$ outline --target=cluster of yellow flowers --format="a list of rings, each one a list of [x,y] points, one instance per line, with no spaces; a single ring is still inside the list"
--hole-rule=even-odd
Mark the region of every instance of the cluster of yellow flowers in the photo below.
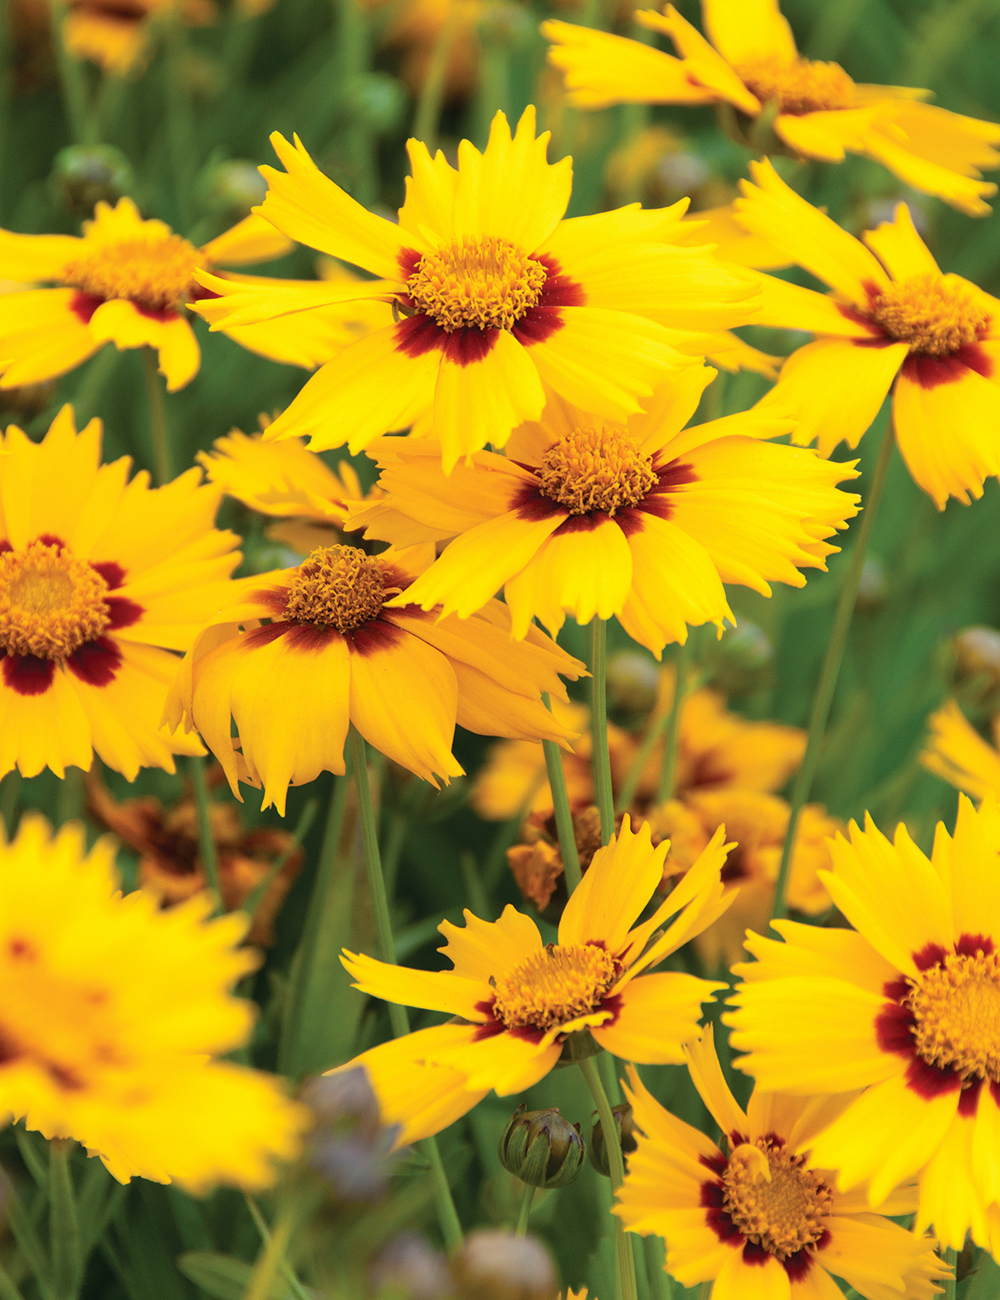
[[[200,249],[127,199],[99,205],[80,237],[0,232],[0,277],[24,288],[0,297],[0,389],[67,374],[108,343],[156,353],[168,392],[184,388],[200,369],[190,312],[259,355],[316,370],[290,405],[253,437],[234,430],[199,465],[155,486],[125,458],[103,464],[97,419],[79,431],[66,406],[38,443],[13,425],[0,438],[0,775],[90,768],[95,757],[127,778],[211,750],[238,801],[249,784],[284,816],[289,788],[346,771],[352,754],[367,861],[375,869],[364,743],[432,786],[462,775],[455,726],[500,740],[473,796],[483,814],[550,828],[521,849],[519,884],[538,908],[559,911],[554,943],[524,910],[441,923],[450,971],[417,970],[393,962],[391,928],[373,884],[381,959],[345,950],[356,989],[396,1006],[442,1013],[448,1020],[405,1032],[338,1067],[366,1070],[399,1144],[431,1138],[494,1092],[523,1093],[561,1063],[579,1063],[609,1134],[600,1052],[628,1064],[626,1091],[639,1130],[627,1169],[610,1154],[616,1215],[629,1231],[667,1240],[666,1269],[684,1286],[711,1283],[714,1300],[835,1300],[834,1275],[868,1300],[930,1300],[949,1271],[937,1247],[960,1249],[967,1236],[1000,1259],[1000,759],[950,704],[936,719],[926,763],[983,802],[963,798],[950,835],[942,825],[929,858],[903,827],[843,830],[818,807],[775,796],[801,763],[806,737],[791,729],[740,722],[717,695],[671,676],[644,739],[606,729],[603,624],[612,619],[657,660],[693,628],[734,622],[726,585],[770,590],[825,568],[861,497],[845,489],[857,462],[828,459],[841,441],[855,448],[890,394],[894,437],[912,477],[940,509],[1000,475],[1000,303],[961,276],[941,271],[904,206],[858,239],[800,197],[765,156],[724,218],[827,294],[727,258],[681,204],[570,217],[571,159],[550,163],[530,107],[512,130],[502,113],[483,152],[463,140],[454,163],[410,140],[411,175],[396,222],[367,210],[321,172],[298,139],[271,138],[284,170],[263,167],[268,194],[256,212]],[[75,1137],[119,1178],[264,1187],[295,1156],[310,1118],[281,1080],[216,1058],[246,1042],[250,1004],[230,994],[255,964],[242,912],[214,916],[207,892],[162,912],[149,889],[121,894],[109,840],[88,850],[76,824],[54,834],[35,816],[0,850],[0,959],[12,992],[0,1010],[0,1111],[51,1137]],[[721,104],[732,127],[766,151],[837,162],[846,149],[974,216],[985,213],[1000,127],[947,113],[922,102],[925,92],[857,84],[839,67],[799,55],[774,0],[704,0],[708,42],[670,6],[636,15],[680,56],[557,20],[544,24],[574,103]],[[760,358],[730,331],[752,324],[810,333],[753,409],[692,423],[717,375],[706,359]],[[236,579],[236,536],[214,520],[224,494],[280,521],[271,535],[300,552],[301,562]],[[718,1144],[663,1109],[635,1065],[684,1065],[721,1134]],[[741,956],[723,1023],[756,1087],[744,1109],[729,1090],[703,1010],[728,983],[702,977]],[[297,242],[343,262],[320,280],[283,281],[223,271],[279,256]],[[570,704],[567,687],[589,668],[556,643],[567,616],[594,627],[594,710]],[[316,453],[345,446],[378,466],[372,491],[343,460],[335,473]],[[813,919],[835,905],[847,925],[781,920],[786,903]],[[692,941],[697,965],[656,970]],[[621,1294],[629,1295],[627,1251],[619,1258]]]

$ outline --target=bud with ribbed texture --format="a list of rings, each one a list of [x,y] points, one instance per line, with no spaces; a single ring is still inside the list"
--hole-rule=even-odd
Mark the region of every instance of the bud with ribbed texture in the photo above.
[[[637,650],[630,650],[617,653],[610,658],[607,667],[607,699],[609,710],[628,719],[642,718],[652,710],[656,702],[660,670],[659,666],[650,655]]]
[[[507,1125],[499,1143],[499,1156],[504,1167],[526,1184],[545,1189],[563,1187],[575,1180],[583,1166],[586,1150],[578,1125],[569,1123],[556,1108],[528,1111],[522,1102]]]
[[[107,145],[73,145],[62,149],[56,155],[48,181],[49,191],[53,199],[64,212],[81,217],[91,217],[96,203],[102,200],[112,204],[132,190],[135,184],[135,177],[131,165],[125,155],[118,149]]]
[[[486,1229],[470,1233],[452,1263],[456,1300],[556,1300],[558,1292],[554,1266],[546,1249],[536,1238],[521,1237],[499,1230]]]
[[[634,1135],[636,1131],[632,1106],[626,1102],[612,1107],[612,1112],[619,1132],[621,1148],[624,1158],[636,1150],[637,1142]],[[601,1122],[597,1118],[592,1129],[589,1150],[590,1162],[597,1171],[606,1177],[610,1177],[609,1164]]]

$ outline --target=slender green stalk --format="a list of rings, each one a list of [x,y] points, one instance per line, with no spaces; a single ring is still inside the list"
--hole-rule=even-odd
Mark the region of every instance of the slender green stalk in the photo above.
[[[0,1265],[0,1300],[24,1300],[23,1294],[10,1277],[4,1268]]]
[[[307,1034],[312,1003],[324,991],[328,964],[324,940],[336,919],[334,913],[340,909],[342,901],[334,889],[335,868],[344,820],[349,781],[346,775],[333,777],[333,784],[314,882],[304,927],[292,968],[279,1047],[279,1072],[296,1077],[302,1073],[300,1059]]]
[[[382,853],[383,876],[387,897],[391,899],[394,895],[397,875],[408,826],[408,819],[401,812],[391,812],[385,836],[385,844]]]
[[[450,0],[445,17],[435,42],[417,104],[413,129],[415,138],[424,142],[432,155],[437,147],[438,128],[443,104],[448,62],[459,19],[459,6],[454,0]]]
[[[56,801],[57,819],[60,826],[68,821],[77,820],[82,816],[85,802],[85,780],[83,771],[77,767],[71,766],[66,769],[64,778],[59,788]]]
[[[67,9],[66,0],[49,0],[49,9],[62,97],[71,133],[76,144],[91,145],[98,143],[97,124],[92,109],[85,68],[66,48],[63,32]]]
[[[364,5],[357,0],[335,0],[340,20],[337,26],[334,57],[343,86],[348,87],[370,71],[372,56],[368,14]],[[345,145],[350,158],[354,181],[352,191],[353,197],[368,207],[378,199],[378,178],[375,162],[376,135],[365,115],[352,111],[344,122],[343,132]]]
[[[955,1300],[957,1285],[956,1273],[957,1251],[953,1248],[947,1248],[942,1253],[942,1260],[951,1270],[950,1275],[942,1280],[943,1288],[943,1300]]]
[[[215,895],[217,909],[222,910],[222,897],[219,882],[217,848],[211,824],[210,811],[210,802],[204,767],[205,759],[200,756],[191,756],[188,760],[188,769],[194,792],[198,818],[199,853],[204,873],[210,889]]]
[[[786,893],[793,847],[800,813],[810,795],[818,764],[823,739],[851,624],[862,572],[891,457],[894,440],[891,419],[886,428],[871,481],[857,537],[837,606],[834,623],[823,661],[810,716],[806,750],[793,787],[790,814],[777,881],[772,916],[777,920],[787,915]]]
[[[614,810],[612,784],[607,736],[606,659],[606,622],[596,617],[591,622],[592,640],[591,660],[592,694],[591,720],[593,741],[593,763],[596,799],[600,815],[602,842],[606,846],[614,832]]]
[[[615,803],[616,814],[627,811],[635,795],[640,780],[654,749],[663,736],[670,722],[671,713],[668,711],[658,717],[651,718],[648,731],[630,767]]]
[[[290,1210],[286,1210],[265,1242],[263,1249],[257,1261],[244,1300],[269,1300],[279,1272],[283,1272],[286,1261],[286,1253],[293,1229],[293,1218]]]
[[[109,343],[102,348],[90,362],[72,399],[78,425],[81,426],[95,415],[100,408],[102,394],[119,363],[122,354],[115,345]]]
[[[625,1171],[619,1131],[595,1059],[591,1057],[578,1063],[589,1088],[600,1119],[608,1161],[612,1190],[617,1191],[623,1183]],[[628,1242],[625,1238],[621,1219],[614,1215],[616,1256],[619,1270],[616,1291],[616,1300],[637,1300],[637,1288],[633,1256]]]
[[[19,796],[22,779],[19,771],[14,769],[0,780],[0,820],[2,824],[1,828],[9,838],[14,834]]]
[[[679,645],[675,659],[675,678],[673,698],[667,717],[665,747],[657,798],[657,802],[661,803],[671,798],[674,792],[680,729],[679,725],[684,699],[687,689],[687,681],[692,649],[692,632],[690,628],[684,644]]]
[[[536,1188],[530,1184],[524,1184],[515,1233],[518,1238],[526,1237],[532,1205]]]
[[[179,15],[171,14],[165,22],[166,125],[178,224],[181,234],[189,234],[194,219],[193,202],[194,180],[198,162],[197,138],[188,71],[186,66],[187,44],[186,28]]]
[[[258,1207],[251,1197],[244,1192],[244,1199],[263,1242],[266,1246],[270,1242],[272,1234]],[[286,1260],[281,1260],[281,1273],[298,1300],[309,1300],[309,1293],[299,1280],[294,1271]]]
[[[319,807],[318,800],[312,799],[307,802],[292,835],[290,843],[272,865],[266,876],[245,899],[241,909],[253,917],[274,880],[278,877],[294,853],[299,849],[313,822]]]
[[[49,1246],[52,1274],[52,1287],[59,1300],[73,1300],[77,1296],[82,1275],[82,1249],[75,1194],[69,1162],[72,1141],[68,1139],[53,1139],[49,1144]]]
[[[492,913],[476,858],[472,852],[466,851],[461,854],[460,862],[466,898],[470,908],[475,915],[485,920],[491,919]]]
[[[369,780],[365,741],[353,724],[350,729],[350,744],[362,842],[362,849],[376,931],[376,942],[380,959],[389,964],[395,964],[395,948],[384,881]],[[446,1247],[451,1254],[462,1245],[462,1230],[436,1140],[431,1136],[420,1144],[429,1162],[436,1200],[439,1222]],[[390,1021],[394,1037],[401,1037],[409,1032],[409,1019],[406,1007],[389,1002]]]
[[[674,1289],[672,1279],[664,1270],[663,1248],[661,1238],[651,1234],[644,1237],[643,1242],[651,1300],[673,1300]]]
[[[163,382],[158,374],[158,355],[151,347],[144,347],[142,353],[146,388],[149,406],[154,480],[160,487],[170,481],[173,475],[171,446],[166,416]]]
[[[554,742],[545,740],[543,746],[554,810],[554,815],[568,893],[572,893],[581,880],[581,871],[561,754],[559,746]]]

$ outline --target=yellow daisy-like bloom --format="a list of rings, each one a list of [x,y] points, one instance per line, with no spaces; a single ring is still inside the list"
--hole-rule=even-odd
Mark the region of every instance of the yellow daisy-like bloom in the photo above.
[[[980,735],[963,715],[956,701],[950,700],[929,718],[930,738],[921,756],[922,766],[976,799],[982,799],[991,794],[1000,795],[1000,752]],[[994,717],[992,727],[995,742],[1000,743],[1000,717]]]
[[[174,770],[174,752],[201,753],[200,747],[160,729],[166,691],[180,663],[171,650],[188,650],[205,621],[232,595],[228,578],[240,560],[236,535],[213,527],[221,495],[193,468],[165,487],[151,489],[145,471],[128,481],[130,458],[101,466],[101,424],[96,419],[77,435],[71,408],[66,405],[37,445],[12,425],[0,439],[0,776],[17,765],[24,776],[34,776],[46,766],[62,776],[66,765],[89,769],[94,750],[106,764],[133,780],[142,765]]]
[[[852,467],[762,440],[788,428],[752,411],[684,430],[714,370],[691,368],[658,393],[647,411],[617,425],[552,398],[540,422],[522,426],[508,444],[507,457],[482,451],[448,477],[440,469],[436,444],[428,439],[385,439],[375,450],[388,500],[352,513],[353,526],[366,526],[372,535],[404,545],[454,537],[442,556],[414,585],[409,598],[426,609],[436,606],[467,618],[502,587],[512,616],[514,637],[524,637],[535,617],[555,635],[569,612],[580,623],[616,616],[630,636],[659,657],[667,641],[685,641],[689,625],[733,619],[722,583],[737,582],[770,596],[770,580],[804,586],[803,568],[825,568],[825,558],[838,549],[824,541],[857,512],[857,498],[834,485],[856,475]]]
[[[642,27],[671,37],[680,59],[642,43],[557,21],[544,22],[541,30],[554,44],[548,60],[565,71],[571,103],[586,109],[620,103],[730,104],[752,131],[756,119],[767,113],[773,133],[793,155],[831,162],[842,162],[846,151],[873,157],[911,187],[937,196],[971,216],[983,216],[991,211],[984,199],[995,193],[997,185],[981,181],[981,170],[1000,166],[1000,126],[922,103],[930,91],[855,83],[838,64],[807,60],[798,54],[792,33],[775,0],[702,0],[703,22],[711,44],[668,3],[662,15],[653,10],[636,11],[635,18]]]
[[[210,921],[211,900],[204,894],[164,912],[153,895],[138,891],[121,897],[111,839],[100,840],[88,855],[83,826],[70,823],[53,836],[42,817],[28,815],[11,845],[0,838],[0,967],[6,994],[0,1020],[0,1111],[49,1137],[72,1137],[97,1154],[120,1183],[136,1175],[162,1183],[177,1181],[196,1194],[223,1180],[251,1189],[268,1186],[275,1177],[274,1161],[292,1158],[309,1115],[285,1096],[275,1078],[213,1059],[246,1043],[252,1023],[252,1003],[231,997],[231,986],[258,965],[253,950],[238,947],[250,919],[236,912]]]
[[[212,22],[218,9],[213,0],[130,0],[126,3],[110,3],[106,0],[68,0],[62,36],[68,52],[77,58],[89,60],[99,65],[104,73],[122,77],[138,64],[147,50],[153,21],[174,16],[188,25],[199,26]]]
[[[667,846],[651,847],[648,825],[633,833],[627,817],[618,836],[598,853],[563,911],[556,944],[545,945],[534,922],[508,904],[498,922],[486,922],[465,911],[465,928],[443,921],[438,928],[448,941],[441,951],[454,963],[451,971],[425,971],[392,966],[363,955],[346,952],[342,960],[362,992],[393,1002],[448,1014],[460,1020],[420,1031],[368,1051],[350,1064],[367,1066],[385,1124],[402,1123],[401,1141],[408,1142],[440,1130],[472,1108],[491,1088],[503,1097],[533,1086],[557,1064],[569,1040],[586,1030],[599,1046],[622,1058],[647,1063],[681,1063],[683,1044],[696,1040],[701,1006],[721,985],[678,972],[647,973],[717,918],[732,900],[719,878],[726,852],[721,831],[674,891],[645,922],[635,925],[660,881]],[[675,917],[659,937],[655,933]]]
[[[743,943],[745,929],[766,927],[773,909],[775,887],[789,819],[789,804],[772,794],[739,788],[716,790],[694,790],[649,810],[652,841],[671,840],[671,850],[665,862],[665,880],[688,868],[720,826],[737,845],[730,851],[721,879],[738,887],[735,903],[715,924],[696,938],[695,945],[706,969],[714,970],[745,958]],[[844,827],[819,805],[805,805],[797,825],[786,896],[789,908],[813,917],[830,908],[831,901],[819,873],[832,865],[827,840]]]
[[[812,1149],[818,1132],[846,1103],[835,1098],[789,1096],[755,1089],[745,1111],[738,1105],[724,1079],[709,1029],[702,1041],[687,1048],[690,1077],[723,1135],[723,1148],[663,1108],[642,1084],[633,1066],[629,1070],[638,1148],[628,1157],[628,1171],[614,1210],[631,1232],[661,1234],[667,1243],[666,1270],[686,1288],[709,1282],[711,1300],[837,1300],[843,1294],[831,1275],[842,1278],[866,1300],[930,1300],[941,1290],[934,1283],[951,1272],[934,1253],[934,1241],[909,1233],[884,1216],[906,1214],[916,1206],[913,1188],[898,1188],[873,1216],[863,1193],[837,1191],[835,1169],[825,1166]]]
[[[897,443],[913,479],[943,508],[950,494],[965,503],[981,496],[985,477],[1000,474],[1000,303],[963,277],[942,273],[914,227],[907,206],[899,204],[895,218],[856,239],[786,186],[769,162],[750,165],[756,185],[741,181],[744,197],[735,204],[739,222],[787,249],[791,259],[831,287],[829,296],[760,274],[763,297],[760,324],[815,332],[817,340],[795,351],[785,364],[778,383],[756,408],[795,416],[793,440],[804,445],[814,439],[825,456],[842,440],[855,447],[890,392]]]
[[[200,349],[185,312],[186,302],[205,293],[195,280],[196,269],[220,265],[239,266],[275,259],[290,250],[293,243],[262,218],[252,215],[199,249],[158,220],[143,220],[133,201],[123,196],[114,208],[102,201],[96,205],[94,219],[83,223],[83,237],[63,235],[23,235],[0,229],[0,278],[27,284],[49,281],[53,288],[30,288],[0,297],[0,389],[46,381],[74,369],[110,341],[121,349],[149,346],[158,350],[160,370],[171,392],[184,387],[199,372]],[[243,345],[282,361],[296,359],[297,349],[277,338],[263,347],[259,330],[229,331]]]
[[[800,1093],[864,1091],[816,1141],[813,1156],[823,1164],[840,1169],[839,1184],[848,1189],[870,1180],[870,1203],[877,1204],[901,1180],[919,1174],[918,1232],[931,1225],[946,1246],[960,1248],[969,1229],[977,1243],[1000,1252],[1000,888],[1000,814],[991,794],[979,811],[962,795],[954,837],[939,823],[930,860],[915,846],[901,824],[891,844],[868,819],[864,833],[852,824],[849,843],[839,836],[832,848],[835,868],[823,878],[835,904],[856,929],[849,931],[774,922],[784,942],[748,935],[746,946],[758,961],[738,967],[737,1009],[728,1016],[734,1047],[749,1053],[736,1062],[766,1088]]]
[[[416,140],[408,142],[412,173],[397,225],[367,211],[319,171],[300,142],[292,146],[277,133],[271,140],[287,172],[263,168],[270,190],[259,212],[289,236],[383,277],[356,287],[318,286],[246,290],[200,272],[197,278],[221,297],[197,306],[214,329],[266,321],[279,333],[290,313],[365,296],[392,302],[399,321],[346,348],[318,372],[267,432],[273,438],[310,434],[317,451],[348,442],[352,453],[424,416],[441,445],[445,469],[486,445],[502,446],[517,425],[540,416],[546,398],[543,384],[602,418],[623,419],[672,372],[708,350],[706,334],[751,320],[754,286],[747,273],[716,260],[708,249],[677,246],[686,201],[664,210],[643,211],[637,206],[563,221],[572,185],[571,159],[546,163],[547,133],[535,138],[535,112],[527,108],[512,139],[504,114],[496,114],[485,154],[465,140],[459,145],[457,169]]]
[[[264,786],[264,808],[273,803],[283,815],[288,785],[310,782],[323,770],[344,773],[344,745],[351,722],[374,747],[434,785],[464,772],[450,751],[455,724],[486,735],[565,741],[574,736],[541,703],[542,693],[567,698],[559,674],[575,679],[586,669],[537,629],[523,645],[511,644],[507,611],[495,601],[470,623],[436,616],[389,598],[405,592],[413,579],[406,552],[370,557],[358,548],[337,545],[317,549],[298,567],[243,580],[243,597],[202,633],[172,689],[167,716],[171,726],[196,727],[221,764],[238,799],[240,779]],[[235,721],[242,752],[237,758],[229,718]]]
[[[355,469],[347,459],[341,460],[333,470],[298,438],[275,443],[235,430],[215,442],[213,452],[198,452],[196,458],[212,482],[255,511],[289,521],[269,528],[266,535],[304,554],[339,540],[351,505],[383,495],[377,488],[366,496]],[[428,562],[434,557],[429,551]]]

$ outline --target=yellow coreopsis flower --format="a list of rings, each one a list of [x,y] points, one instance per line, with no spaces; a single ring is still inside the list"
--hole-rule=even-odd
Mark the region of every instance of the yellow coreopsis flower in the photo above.
[[[101,1159],[119,1182],[138,1176],[162,1183],[178,1181],[196,1194],[221,1181],[257,1189],[273,1182],[275,1161],[293,1157],[309,1114],[286,1098],[278,1079],[213,1058],[245,1043],[252,1024],[252,1003],[231,997],[231,987],[259,963],[252,950],[239,946],[250,919],[236,912],[210,921],[211,901],[205,893],[166,912],[144,891],[120,895],[111,839],[100,840],[87,854],[83,826],[69,823],[54,838],[42,818],[30,814],[11,845],[0,836],[0,965],[5,996],[0,1022],[0,1111],[49,1137],[75,1138]]]
[[[180,21],[190,25],[202,25],[212,22],[218,9],[213,0],[133,0],[125,4],[109,4],[104,0],[68,0],[62,38],[70,55],[97,63],[105,74],[124,76],[141,62],[148,49],[150,33],[155,21]]]
[[[942,273],[914,226],[906,205],[898,205],[895,218],[856,239],[790,189],[767,162],[750,165],[756,185],[742,181],[743,196],[735,205],[739,221],[787,250],[791,259],[831,287],[829,296],[767,275],[759,275],[763,296],[760,324],[815,332],[816,340],[796,350],[784,365],[778,383],[756,408],[795,416],[793,440],[804,445],[814,439],[825,456],[842,440],[855,447],[891,391],[894,426],[899,449],[915,481],[943,508],[950,494],[965,503],[981,496],[985,477],[1000,474],[1000,302],[960,276]]]
[[[963,715],[956,701],[950,700],[928,719],[931,735],[921,757],[922,766],[978,800],[990,794],[1000,795],[1000,752],[980,735]],[[1000,718],[994,717],[992,725],[995,740],[1000,739]]]
[[[755,1089],[745,1112],[735,1100],[722,1073],[709,1029],[702,1040],[686,1049],[692,1081],[722,1133],[723,1148],[659,1105],[630,1066],[628,1097],[634,1109],[637,1149],[629,1155],[627,1174],[614,1210],[631,1232],[660,1234],[667,1243],[666,1270],[686,1288],[706,1283],[712,1300],[836,1300],[842,1294],[831,1274],[844,1279],[864,1300],[930,1300],[941,1291],[934,1283],[951,1272],[934,1253],[934,1241],[911,1234],[885,1216],[906,1214],[916,1206],[913,1187],[895,1189],[874,1216],[862,1191],[844,1192],[836,1188],[836,1170],[821,1163],[812,1148],[818,1132],[846,1103],[836,1098],[791,1096]]]
[[[245,289],[200,272],[198,278],[220,298],[196,304],[213,329],[270,321],[278,334],[289,315],[321,304],[368,296],[393,303],[398,321],[353,344],[321,368],[267,432],[273,438],[310,434],[317,451],[347,443],[355,453],[378,436],[425,418],[441,446],[445,469],[489,443],[501,447],[518,424],[541,415],[545,385],[603,418],[624,419],[671,373],[711,349],[709,334],[751,320],[754,289],[747,273],[719,262],[706,248],[680,247],[686,201],[664,210],[643,211],[637,206],[563,221],[572,186],[571,159],[547,163],[548,134],[535,138],[535,109],[527,108],[512,139],[504,114],[497,114],[483,155],[467,140],[459,145],[457,169],[416,140],[409,143],[412,174],[397,225],[367,211],[319,171],[301,144],[271,139],[287,172],[264,168],[270,190],[259,212],[288,235],[383,277],[354,288],[319,286]]]
[[[102,201],[96,205],[94,219],[83,223],[83,237],[63,235],[26,235],[0,230],[0,278],[27,284],[50,281],[52,288],[30,288],[0,297],[0,389],[50,380],[75,368],[109,342],[121,349],[149,346],[159,351],[159,367],[171,392],[184,387],[198,373],[201,351],[185,313],[185,303],[204,292],[193,277],[196,268],[247,265],[281,257],[293,243],[263,219],[253,214],[199,249],[158,220],[143,220],[133,201],[123,196],[114,208]],[[272,350],[262,349],[258,331],[230,332],[244,345],[280,360],[295,361],[288,344],[276,339]]]
[[[367,1067],[385,1124],[402,1124],[401,1142],[435,1133],[471,1109],[490,1089],[507,1096],[532,1086],[554,1068],[572,1036],[586,1030],[599,1046],[625,1059],[649,1063],[681,1063],[683,1044],[696,1040],[702,1005],[720,985],[680,972],[648,972],[722,914],[732,900],[719,878],[726,851],[721,831],[671,895],[643,923],[635,925],[659,884],[666,847],[652,848],[647,825],[634,834],[626,816],[619,835],[597,853],[562,914],[556,944],[545,945],[533,920],[508,905],[497,922],[485,922],[466,910],[464,928],[444,920],[438,928],[448,941],[441,951],[454,963],[452,971],[426,971],[392,966],[361,954],[346,953],[342,960],[361,991],[389,1001],[440,1012],[461,1018],[370,1049],[350,1064]]]
[[[750,127],[767,113],[774,135],[796,156],[840,163],[848,151],[873,157],[911,187],[937,196],[971,216],[985,216],[990,210],[984,199],[995,193],[996,184],[981,181],[981,170],[1000,167],[1000,125],[966,117],[923,103],[930,91],[855,83],[839,64],[807,60],[798,54],[792,31],[775,0],[702,0],[703,19],[709,42],[668,3],[662,15],[653,10],[636,11],[635,18],[642,27],[671,37],[680,59],[642,43],[559,21],[544,22],[541,30],[554,44],[548,60],[565,71],[570,101],[580,108],[598,108],[617,103],[730,104]]]
[[[0,440],[0,776],[17,766],[24,776],[34,776],[47,766],[61,776],[68,765],[89,769],[95,750],[103,761],[132,780],[143,765],[174,770],[174,752],[202,752],[190,739],[168,735],[160,726],[166,691],[181,661],[170,651],[189,649],[203,624],[232,594],[228,578],[240,560],[236,535],[213,527],[221,496],[194,468],[166,486],[151,490],[145,471],[129,482],[130,458],[101,466],[101,424],[95,419],[78,435],[68,405],[37,445],[12,424]]]
[[[425,613],[406,602],[387,603],[412,583],[411,555],[397,552],[371,557],[353,546],[318,547],[299,567],[243,580],[243,599],[220,612],[220,621],[204,630],[173,686],[167,716],[172,727],[197,728],[220,762],[238,799],[240,779],[264,786],[264,807],[273,803],[283,815],[288,785],[309,782],[323,770],[344,773],[344,745],[351,722],[376,749],[433,784],[464,772],[450,751],[456,724],[483,734],[564,742],[574,736],[541,704],[542,693],[567,698],[559,674],[575,679],[586,669],[537,629],[523,645],[511,644],[507,611],[496,601],[469,623]],[[234,752],[230,718],[236,722],[241,753]]]
[[[870,1202],[876,1206],[901,1180],[919,1175],[918,1232],[930,1225],[945,1245],[960,1249],[967,1232],[996,1255],[1000,1249],[1000,887],[1000,814],[991,794],[979,811],[962,795],[954,837],[939,823],[930,860],[913,844],[902,824],[891,844],[869,820],[863,833],[852,823],[849,842],[839,836],[832,848],[834,871],[823,877],[834,902],[856,930],[825,929],[774,921],[784,943],[751,935],[745,944],[758,961],[735,968],[742,977],[730,1022],[734,1047],[748,1053],[736,1062],[765,1088],[800,1093],[861,1093],[812,1144],[815,1161],[839,1170],[838,1184],[846,1190],[870,1181]]]
[[[580,623],[616,616],[630,636],[659,657],[667,641],[685,641],[688,626],[733,619],[722,583],[735,581],[769,596],[771,580],[804,586],[803,568],[821,568],[837,548],[824,541],[857,512],[857,497],[835,487],[855,470],[763,439],[788,428],[753,411],[684,430],[714,370],[690,368],[657,394],[646,411],[619,425],[552,398],[539,422],[525,425],[512,437],[505,456],[482,451],[448,477],[439,468],[436,443],[421,439],[384,439],[376,450],[387,500],[351,513],[351,523],[398,544],[454,538],[437,561],[413,584],[411,601],[467,617],[503,588],[516,637],[524,637],[535,617],[555,635],[569,613]]]

